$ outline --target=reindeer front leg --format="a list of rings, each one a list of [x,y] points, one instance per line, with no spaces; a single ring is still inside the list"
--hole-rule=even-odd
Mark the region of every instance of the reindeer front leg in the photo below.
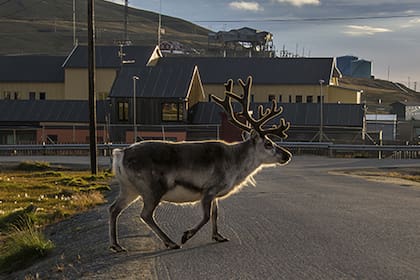
[[[185,231],[182,237],[181,243],[183,244],[185,243],[197,233],[209,220],[210,219],[212,202],[214,201],[214,195],[210,195],[208,194],[203,197],[201,201],[203,212],[203,217],[201,221],[197,226],[192,229]]]
[[[212,239],[218,242],[225,242],[230,240],[224,237],[220,234],[218,232],[217,220],[218,218],[218,202],[216,198],[212,203],[212,210],[211,214],[212,222]]]

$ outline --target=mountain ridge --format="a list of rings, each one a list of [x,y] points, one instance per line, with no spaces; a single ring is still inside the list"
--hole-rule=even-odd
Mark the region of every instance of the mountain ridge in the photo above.
[[[0,3],[0,33],[3,39],[0,49],[0,54],[34,54],[67,55],[73,47],[73,0],[14,0]],[[95,0],[95,15],[96,45],[110,45],[124,39],[124,6],[102,0]],[[166,30],[161,40],[177,41],[188,47],[199,49],[205,48],[207,44],[207,35],[210,30],[178,18],[162,15],[162,27]],[[134,45],[157,45],[158,14],[153,12],[128,7],[128,38]],[[87,2],[82,0],[76,0],[76,37],[79,44],[87,43]]]

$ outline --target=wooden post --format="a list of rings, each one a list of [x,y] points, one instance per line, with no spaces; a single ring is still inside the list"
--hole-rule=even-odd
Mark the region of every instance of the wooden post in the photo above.
[[[90,150],[90,154],[91,174],[97,174],[97,149],[96,116],[96,109],[95,86],[95,46],[94,7],[94,0],[88,0],[88,72],[89,94],[88,93],[89,101],[89,134]]]

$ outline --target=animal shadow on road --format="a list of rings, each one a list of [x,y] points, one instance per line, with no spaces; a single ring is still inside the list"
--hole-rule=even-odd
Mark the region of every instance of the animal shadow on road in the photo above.
[[[146,259],[156,258],[158,257],[179,254],[181,254],[208,247],[216,246],[220,242],[210,242],[212,243],[200,244],[196,246],[186,248],[182,247],[179,249],[159,249],[155,251],[138,251],[131,249],[126,252],[118,253],[110,253],[116,257],[117,257],[118,261],[122,263],[133,260]],[[134,236],[129,236],[132,237]]]

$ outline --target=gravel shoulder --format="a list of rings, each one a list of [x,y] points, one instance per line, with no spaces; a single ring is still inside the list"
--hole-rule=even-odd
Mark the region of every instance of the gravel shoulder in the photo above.
[[[50,255],[27,269],[8,275],[0,276],[3,279],[156,279],[155,262],[155,255],[158,249],[156,245],[157,243],[153,234],[140,220],[139,216],[141,203],[137,202],[128,208],[120,218],[119,228],[121,244],[130,250],[126,253],[117,254],[108,249],[108,208],[118,194],[118,185],[113,185],[112,190],[107,197],[108,202],[87,212],[79,214],[59,223],[49,226],[45,231],[47,238],[53,241],[56,247]]]

